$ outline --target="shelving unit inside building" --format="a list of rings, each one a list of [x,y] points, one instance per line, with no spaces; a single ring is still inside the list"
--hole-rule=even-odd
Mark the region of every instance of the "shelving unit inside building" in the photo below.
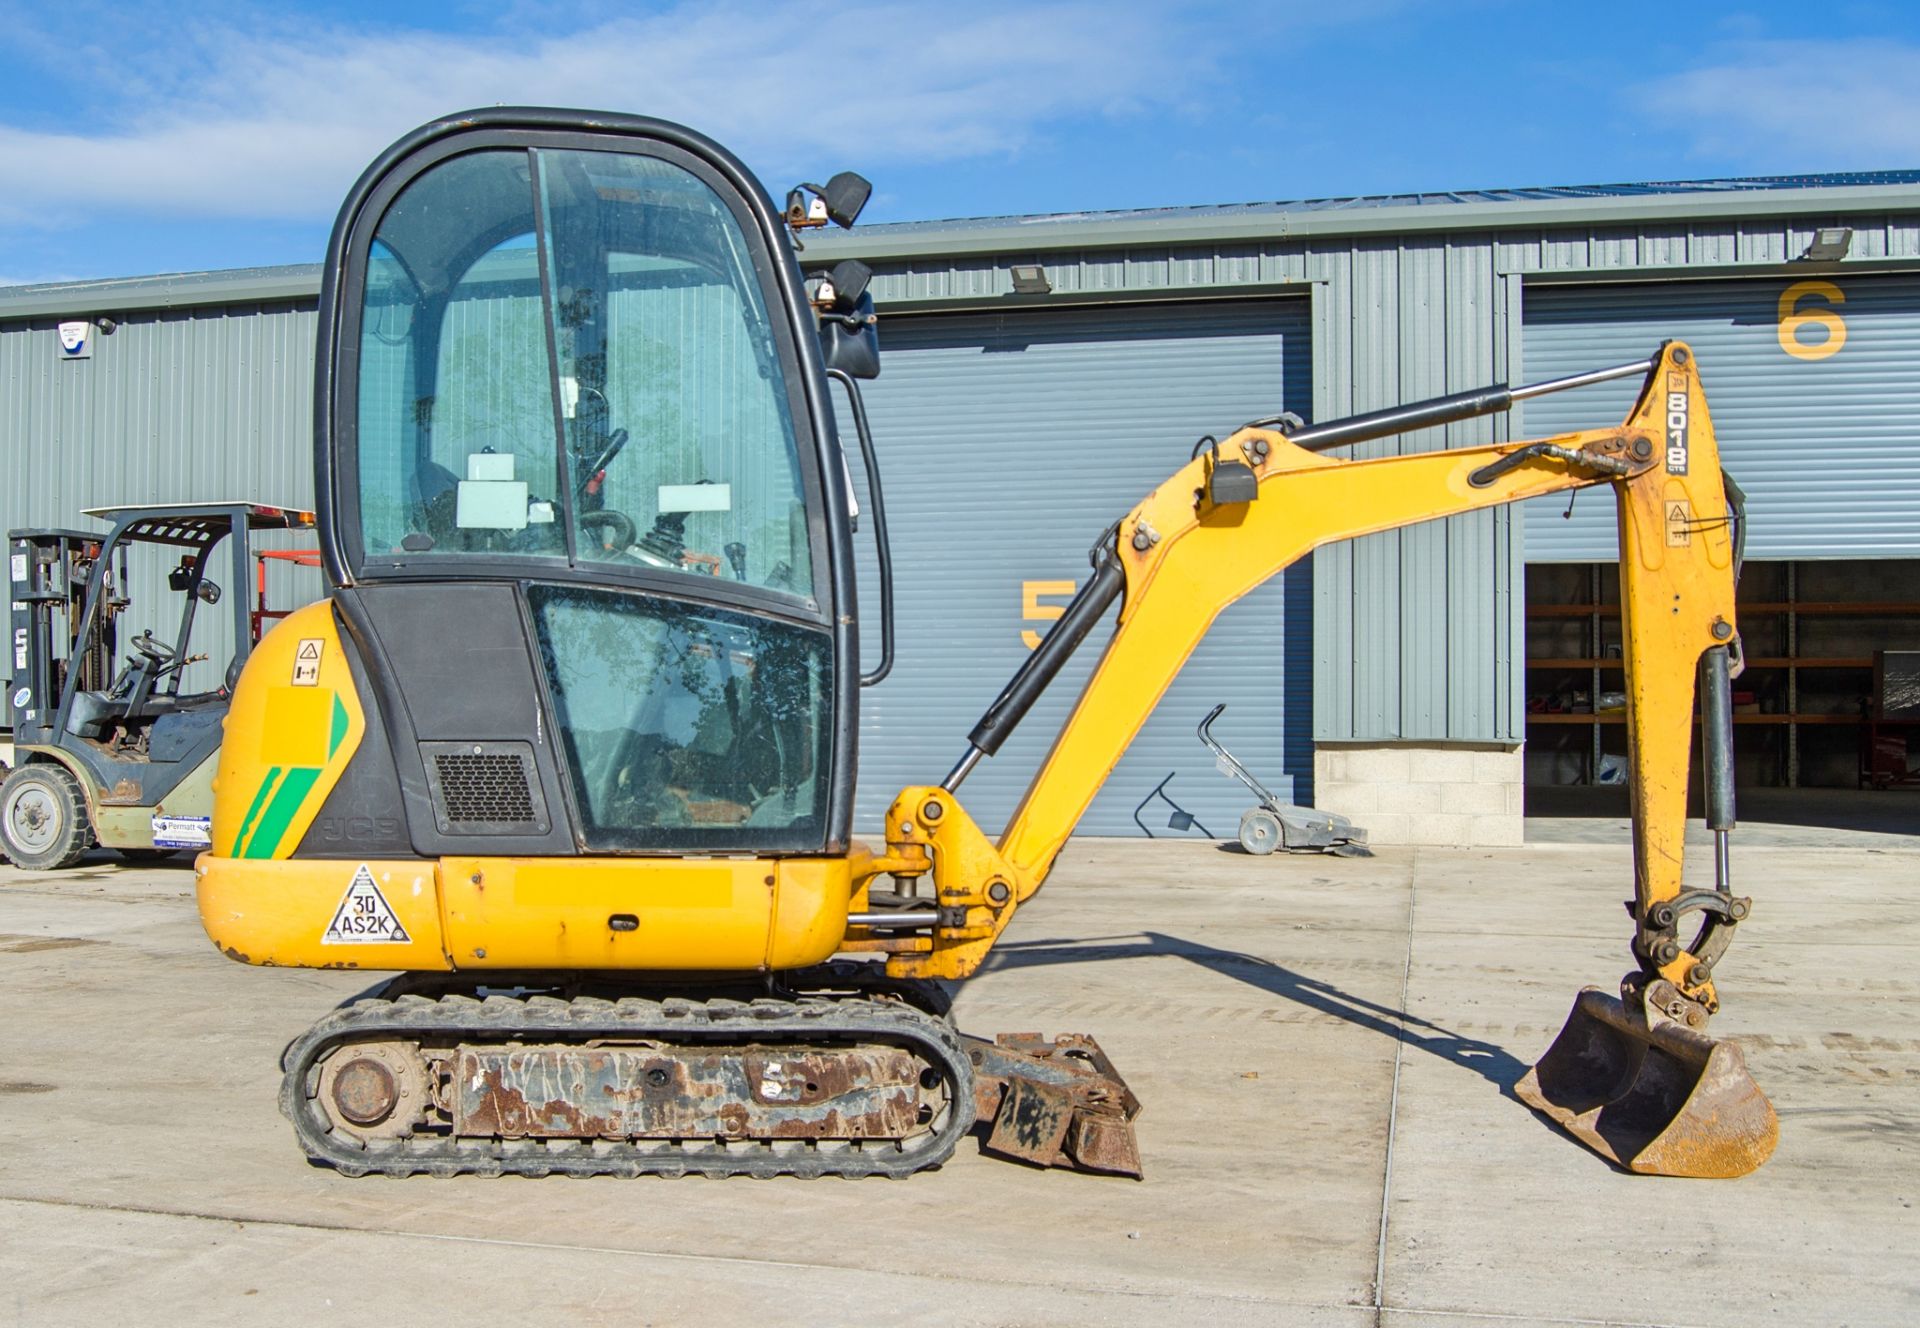
[[[1750,561],[1743,570],[1737,607],[1747,669],[1735,682],[1736,780],[1757,787],[1854,787],[1872,782],[1868,753],[1876,730],[1895,738],[1920,725],[1877,714],[1876,656],[1920,649],[1920,560]],[[1609,564],[1533,564],[1527,570],[1527,783],[1539,785],[1607,783],[1625,760],[1626,745],[1617,568]]]

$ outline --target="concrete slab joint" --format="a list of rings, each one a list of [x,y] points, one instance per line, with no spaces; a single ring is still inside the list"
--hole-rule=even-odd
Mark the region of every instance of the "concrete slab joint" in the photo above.
[[[1316,807],[1348,816],[1368,830],[1372,844],[1450,847],[1518,847],[1523,841],[1523,744],[1411,742],[1325,743],[1315,745]]]

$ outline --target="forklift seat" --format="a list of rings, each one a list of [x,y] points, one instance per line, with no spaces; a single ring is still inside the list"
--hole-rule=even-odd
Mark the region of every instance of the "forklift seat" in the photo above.
[[[106,692],[81,690],[74,694],[66,727],[69,734],[84,738],[101,739],[105,737],[106,724],[116,716],[120,708]]]

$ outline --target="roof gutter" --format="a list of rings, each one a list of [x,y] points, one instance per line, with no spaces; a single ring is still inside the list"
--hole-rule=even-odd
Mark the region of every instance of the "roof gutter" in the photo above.
[[[809,238],[804,261],[850,257],[886,261],[916,258],[1282,240],[1321,239],[1366,235],[1530,229],[1672,221],[1798,216],[1829,217],[1850,213],[1920,211],[1920,187],[1870,185],[1577,199],[1312,209],[1264,212],[1203,211],[1190,218],[1173,211],[1148,217],[1012,218],[984,224],[873,226]]]
[[[223,304],[284,303],[317,299],[320,283],[320,264],[222,271],[0,288],[0,322],[20,320],[198,307]]]

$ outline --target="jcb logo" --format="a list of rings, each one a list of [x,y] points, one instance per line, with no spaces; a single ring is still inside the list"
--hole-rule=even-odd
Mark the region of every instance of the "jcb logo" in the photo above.
[[[1667,398],[1666,441],[1666,469],[1668,474],[1685,476],[1688,472],[1690,394],[1686,389],[1684,377],[1676,376],[1670,382],[1670,389]]]

